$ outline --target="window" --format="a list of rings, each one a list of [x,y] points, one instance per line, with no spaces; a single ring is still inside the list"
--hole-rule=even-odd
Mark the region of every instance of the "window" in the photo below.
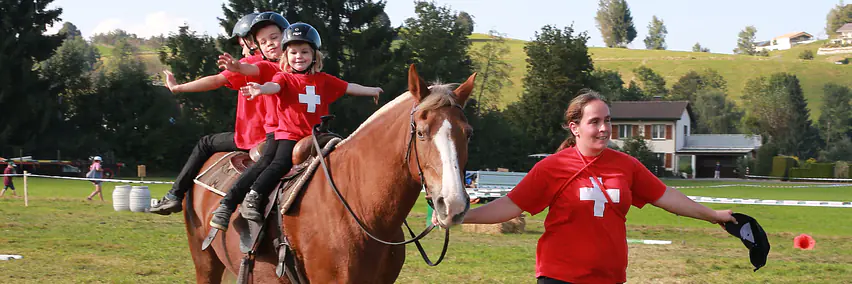
[[[683,129],[684,136],[688,136],[688,127],[689,126],[685,125],[684,124]]]
[[[630,138],[632,135],[632,125],[628,124],[621,124],[623,125],[619,125],[619,138],[626,139],[626,138]]]
[[[652,133],[651,138],[654,139],[665,139],[665,125],[659,124],[656,124],[652,125]]]

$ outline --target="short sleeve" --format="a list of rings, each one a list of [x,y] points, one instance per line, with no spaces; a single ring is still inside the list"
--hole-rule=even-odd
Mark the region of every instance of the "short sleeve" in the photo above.
[[[218,74],[225,77],[227,81],[225,87],[229,88],[233,90],[238,90],[243,86],[247,85],[246,77],[239,73],[234,72],[226,70]]]
[[[539,163],[507,194],[508,198],[518,206],[522,210],[534,215],[539,213],[549,206],[554,196],[557,189],[552,186],[551,178],[546,169]]]
[[[278,65],[275,63],[267,61],[261,61],[254,64],[259,68],[260,74],[255,78],[258,83],[264,83],[268,82],[273,81],[274,76],[279,72]]]
[[[331,98],[330,96],[331,101],[335,101],[341,97],[345,94],[348,87],[349,83],[343,80],[329,74],[323,73],[325,76],[325,83],[329,91]]]
[[[667,186],[658,178],[649,171],[643,164],[633,157],[630,157],[633,163],[633,178],[631,187],[631,191],[633,196],[632,203],[636,207],[641,208],[646,204],[655,202],[665,193]]]

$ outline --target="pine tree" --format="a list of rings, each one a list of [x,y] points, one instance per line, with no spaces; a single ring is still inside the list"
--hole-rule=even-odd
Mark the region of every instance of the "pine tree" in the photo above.
[[[667,30],[665,25],[663,21],[655,16],[653,16],[651,21],[648,26],[648,34],[644,41],[646,49],[659,50],[666,50],[666,44],[665,39],[667,34]]]

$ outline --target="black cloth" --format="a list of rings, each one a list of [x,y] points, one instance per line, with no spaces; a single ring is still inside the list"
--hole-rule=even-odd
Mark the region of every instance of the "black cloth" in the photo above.
[[[768,238],[764,230],[755,219],[747,215],[739,213],[735,213],[731,215],[737,220],[737,224],[730,222],[724,224],[726,231],[730,234],[740,239],[745,246],[749,249],[750,260],[754,267],[755,272],[761,267],[765,266],[770,248]]]
[[[275,140],[273,133],[268,133],[266,137],[266,146],[260,159],[255,163],[246,169],[234,184],[220,203],[233,210],[241,203],[250,189],[257,191],[263,196],[269,193],[276,184],[279,179],[292,167],[292,151],[297,141],[285,140]],[[281,171],[285,171],[277,176],[274,175]],[[269,188],[266,189],[267,184]]]
[[[541,276],[537,278],[537,284],[570,284],[572,283],[568,282],[551,278],[545,276]]]
[[[193,180],[199,172],[204,164],[211,156],[217,152],[229,152],[248,149],[239,149],[236,145],[234,137],[234,132],[226,132],[207,135],[203,137],[198,141],[175,181],[172,188],[169,193],[175,195],[178,199],[182,199],[187,191],[192,188],[194,184]]]

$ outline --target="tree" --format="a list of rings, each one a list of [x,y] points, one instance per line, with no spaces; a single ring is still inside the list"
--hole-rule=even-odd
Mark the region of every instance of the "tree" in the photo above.
[[[696,133],[713,134],[725,134],[738,133],[740,121],[744,113],[738,108],[734,102],[728,99],[726,94],[720,89],[710,88],[712,89],[702,89],[697,94],[693,105],[693,109],[696,115]]]
[[[646,49],[659,50],[666,50],[666,44],[665,39],[667,34],[667,30],[665,25],[663,21],[655,16],[653,16],[651,21],[648,26],[648,34],[644,40],[645,45]]]
[[[500,98],[500,92],[504,86],[512,85],[510,78],[510,73],[513,67],[507,61],[506,57],[509,53],[510,49],[503,36],[493,29],[489,33],[490,40],[471,52],[471,54],[477,74],[477,85],[478,93],[476,99],[479,108],[495,109]],[[476,109],[478,114],[480,109]]]
[[[532,153],[552,153],[568,135],[562,127],[564,120],[564,112],[570,101],[583,89],[592,86],[593,79],[591,75],[593,68],[592,61],[586,46],[588,39],[587,33],[576,34],[571,26],[561,29],[551,26],[544,26],[535,36],[534,40],[526,43],[525,48],[527,56],[527,70],[523,80],[524,91],[519,101],[511,104],[506,110],[513,128],[526,135],[517,138],[519,153],[512,157],[524,157]]]
[[[417,65],[419,74],[428,80],[437,80],[447,82],[463,82],[472,72],[472,63],[468,53],[470,45],[469,34],[469,26],[458,20],[458,14],[445,6],[437,6],[432,2],[420,2],[415,2],[415,9],[416,17],[406,19],[399,36],[402,41],[400,49],[405,50],[409,56],[409,62]]]
[[[757,52],[755,48],[755,40],[757,31],[754,26],[748,26],[739,33],[738,37],[737,48],[733,50],[735,54],[755,55]]]
[[[58,115],[56,94],[49,91],[49,86],[34,67],[38,62],[48,59],[61,44],[65,37],[61,35],[45,35],[46,28],[59,19],[62,9],[46,9],[53,0],[21,0],[19,1],[0,1],[0,63],[0,105],[4,107],[3,121],[0,125],[0,146],[12,152],[14,147],[26,148],[26,151],[38,155],[36,144],[51,122]],[[41,149],[46,152],[53,150]]]
[[[644,139],[640,136],[633,136],[625,141],[622,151],[638,160],[647,168],[657,176],[661,176],[664,170],[663,160],[658,157],[648,146]]]
[[[194,31],[190,30],[188,26],[181,26],[177,33],[170,34],[166,39],[164,48],[160,50],[159,57],[161,63],[170,67],[178,82],[190,82],[209,75],[213,75],[220,72],[216,62],[219,53],[214,39],[207,35],[199,35]],[[196,125],[201,134],[233,131],[236,103],[238,99],[236,91],[221,88],[213,91],[194,93],[181,93],[175,95],[185,115],[184,119],[189,119],[191,124]]]
[[[833,141],[838,141],[852,133],[852,106],[849,105],[852,100],[852,92],[848,87],[832,83],[824,84],[823,91],[823,104],[817,127],[820,131],[821,137],[825,140],[827,145],[831,146]]]
[[[63,27],[59,30],[58,34],[63,35],[67,38],[71,38],[82,37],[82,33],[79,30],[73,23],[69,22],[64,22]]]
[[[700,73],[692,70],[682,76],[672,86],[668,99],[673,100],[684,100],[692,102],[695,102],[696,93],[703,89],[718,89],[725,93],[727,83],[725,79],[716,71],[712,69],[706,69]]]
[[[472,16],[466,12],[463,11],[458,13],[457,21],[463,26],[466,28],[466,33],[470,34],[474,31],[474,27],[475,23]]]
[[[695,52],[705,52],[709,53],[710,52],[709,48],[702,47],[700,44],[701,43],[696,42],[696,44],[692,47],[692,51]]]
[[[654,71],[654,70],[643,65],[636,68],[633,71],[639,81],[642,85],[643,92],[649,96],[660,96],[665,97],[669,91],[666,88],[666,83],[664,78]]]
[[[625,0],[599,0],[599,8],[595,18],[597,26],[601,33],[607,47],[619,47],[624,48],[635,39],[637,33],[634,26],[630,10]]]
[[[844,136],[839,140],[829,144],[825,150],[820,151],[819,156],[819,160],[824,161],[848,161],[852,160],[852,140],[848,137]]]
[[[827,35],[835,35],[839,34],[836,31],[842,26],[847,23],[852,23],[852,4],[845,4],[841,0],[834,8],[830,10],[826,17],[826,26],[825,31]]]
[[[622,95],[624,92],[624,83],[618,71],[602,69],[596,69],[591,74],[594,83],[593,88],[601,94],[607,102],[622,101]]]
[[[768,77],[760,77],[747,81],[743,97],[746,108],[746,115],[744,119],[744,126],[754,133],[758,133],[768,138],[768,142],[776,145],[780,153],[802,157],[815,157],[815,150],[819,148],[822,142],[819,138],[819,133],[812,125],[809,116],[809,111],[798,80],[795,75],[784,73],[776,73]]]

